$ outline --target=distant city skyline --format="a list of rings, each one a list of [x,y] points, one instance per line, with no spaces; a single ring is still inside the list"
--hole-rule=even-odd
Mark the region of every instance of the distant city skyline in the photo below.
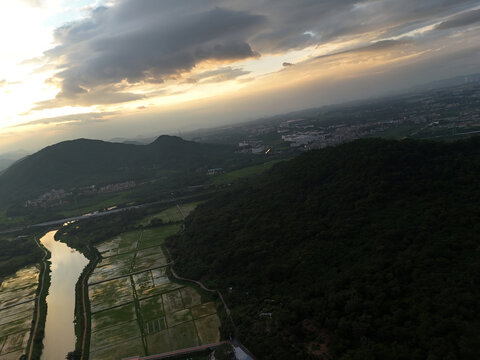
[[[183,131],[215,126],[311,107],[383,95],[389,92],[440,79],[480,72],[480,1],[414,0],[343,1],[283,0],[123,0],[109,1],[87,0],[18,0],[0,3],[0,31],[3,45],[0,56],[0,153],[21,149],[29,151],[63,140],[84,137],[106,139]]]

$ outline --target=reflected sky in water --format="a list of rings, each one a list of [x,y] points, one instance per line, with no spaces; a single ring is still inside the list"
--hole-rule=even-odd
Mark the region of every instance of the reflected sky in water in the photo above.
[[[74,320],[75,296],[75,285],[84,267],[88,264],[88,260],[79,252],[70,248],[65,244],[54,240],[55,231],[47,233],[40,241],[51,253],[51,283],[47,300],[48,307],[45,331],[44,346],[41,360],[63,360],[69,351],[73,351],[75,347]]]

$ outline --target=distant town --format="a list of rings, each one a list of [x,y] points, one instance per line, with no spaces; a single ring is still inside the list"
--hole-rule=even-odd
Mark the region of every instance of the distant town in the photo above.
[[[239,125],[194,132],[188,135],[189,139],[205,142],[226,142],[235,143],[238,147],[238,152],[262,155],[271,148],[271,154],[309,150],[335,146],[358,138],[371,137],[433,139],[453,140],[480,132],[480,79],[476,78],[465,78],[463,84],[437,89],[422,89],[406,95],[365,102],[354,103],[307,110],[256,121]]]

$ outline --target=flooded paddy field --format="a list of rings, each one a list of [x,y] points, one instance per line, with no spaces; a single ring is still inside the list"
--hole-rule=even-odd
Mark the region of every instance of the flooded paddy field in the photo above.
[[[180,225],[170,225],[127,233],[96,246],[103,258],[90,277],[88,287],[91,309],[91,326],[90,359],[99,360],[117,359],[130,356],[155,354],[218,342],[220,338],[219,328],[220,322],[215,304],[211,302],[202,303],[202,297],[194,288],[172,282],[167,275],[168,260],[161,247],[165,238],[175,233],[180,229]]]
[[[36,292],[38,285],[40,270],[39,264],[23,268],[4,280],[0,287],[0,360],[17,360],[26,352],[30,335],[31,328],[35,307]]]

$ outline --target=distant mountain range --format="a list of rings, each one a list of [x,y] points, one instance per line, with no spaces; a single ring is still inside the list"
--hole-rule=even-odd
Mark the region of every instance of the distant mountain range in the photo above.
[[[4,153],[5,154],[0,154],[0,174],[6,169],[18,160],[28,155],[28,152],[27,152],[23,150],[19,150],[19,151]]]
[[[17,162],[0,175],[0,201],[5,202],[15,200],[22,200],[45,191],[53,189],[78,187],[83,186],[149,178],[175,172],[192,172],[204,170],[210,167],[221,167],[226,160],[234,156],[234,149],[228,146],[204,144],[186,141],[178,137],[166,136],[161,136],[149,145],[138,145],[106,142],[97,140],[82,139],[63,142],[46,148]]]
[[[472,74],[468,75],[458,76],[457,77],[446,79],[434,81],[429,83],[416,86],[410,89],[412,91],[427,91],[442,88],[457,86],[480,81],[480,74]]]

